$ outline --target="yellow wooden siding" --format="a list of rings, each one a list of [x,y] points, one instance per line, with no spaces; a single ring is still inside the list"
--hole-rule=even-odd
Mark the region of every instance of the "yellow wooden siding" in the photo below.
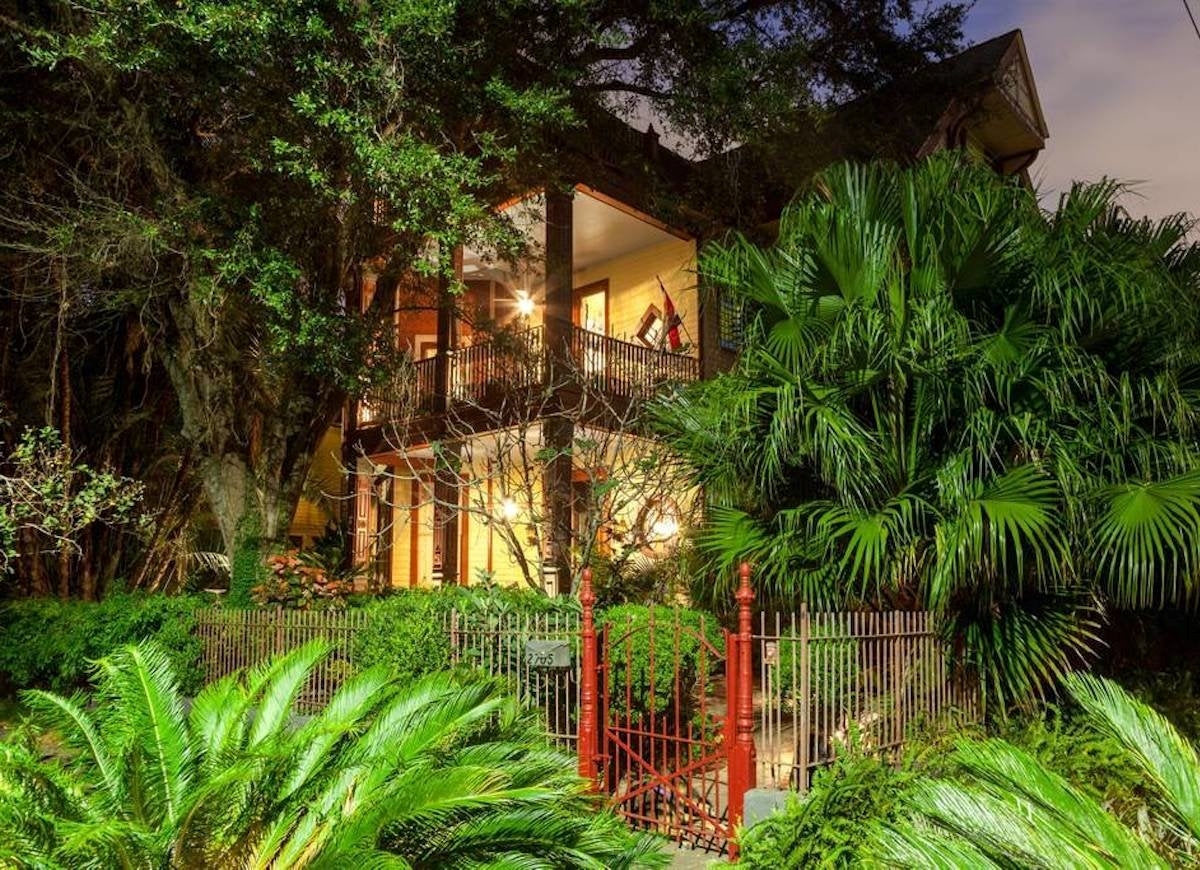
[[[311,493],[326,493],[329,497],[319,498],[301,497],[289,529],[289,536],[303,538],[306,545],[312,539],[321,535],[330,521],[336,519],[338,501],[343,491],[343,478],[341,462],[342,448],[342,435],[339,427],[330,427],[323,436],[315,453],[305,489]]]
[[[600,263],[577,271],[574,280],[576,288],[606,279],[609,283],[608,298],[608,335],[637,344],[636,334],[647,308],[652,304],[662,312],[664,308],[663,292],[657,280],[661,277],[682,320],[681,338],[692,345],[688,353],[698,357],[699,327],[698,296],[695,269],[695,242],[672,239],[661,244],[646,248],[629,255]]]

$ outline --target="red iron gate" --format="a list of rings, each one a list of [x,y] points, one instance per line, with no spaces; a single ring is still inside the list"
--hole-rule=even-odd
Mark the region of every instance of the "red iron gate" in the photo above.
[[[754,786],[756,766],[753,734],[752,601],[748,566],[742,565],[738,594],[739,616],[737,633],[683,622],[677,612],[657,621],[653,610],[646,621],[606,624],[597,632],[590,571],[585,570],[581,589],[583,662],[581,680],[579,739],[580,773],[610,795],[614,808],[634,826],[656,831],[695,848],[721,853],[734,851],[733,833],[742,820],[745,792]]]

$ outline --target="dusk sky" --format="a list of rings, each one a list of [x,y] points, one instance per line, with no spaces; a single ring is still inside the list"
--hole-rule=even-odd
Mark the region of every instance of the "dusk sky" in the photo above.
[[[1192,29],[1181,0],[978,0],[966,26],[969,39],[979,41],[1017,27],[1022,28],[1050,133],[1047,149],[1034,165],[1034,177],[1042,190],[1053,197],[1073,179],[1094,179],[1104,175],[1137,182],[1140,195],[1126,200],[1131,213],[1157,216],[1181,210],[1200,215],[1200,41]],[[1200,15],[1200,0],[1192,0],[1193,11]]]

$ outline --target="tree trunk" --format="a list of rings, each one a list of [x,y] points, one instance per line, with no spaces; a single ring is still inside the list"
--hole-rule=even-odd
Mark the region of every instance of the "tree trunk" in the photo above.
[[[216,327],[210,312],[195,308],[185,299],[172,304],[174,334],[163,359],[176,393],[182,417],[182,433],[197,464],[202,487],[219,528],[226,553],[232,563],[249,517],[254,520],[256,538],[275,543],[285,537],[318,443],[342,404],[343,396],[331,386],[293,372],[283,372],[278,377],[246,378],[245,350]]]

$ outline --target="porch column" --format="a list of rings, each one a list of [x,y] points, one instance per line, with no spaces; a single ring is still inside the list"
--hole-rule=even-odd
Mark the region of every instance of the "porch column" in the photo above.
[[[551,455],[546,465],[543,480],[547,522],[546,532],[549,554],[542,554],[549,557],[545,581],[553,569],[556,578],[554,589],[548,590],[556,594],[567,594],[571,593],[572,497],[572,458],[570,451],[574,436],[574,423],[559,411],[544,418],[542,424],[544,442]]]
[[[456,301],[453,284],[461,280],[463,251],[461,246],[456,246],[451,254],[452,262],[452,275],[440,274],[438,278],[438,301],[436,331],[437,348],[434,365],[434,390],[433,409],[435,413],[444,412],[447,408],[448,397],[450,393],[451,367],[451,354],[454,348],[455,333]]]
[[[439,554],[441,581],[445,585],[456,585],[460,582],[458,561],[459,543],[459,501],[457,445],[445,445],[445,458],[434,459],[433,539],[435,550],[435,568]],[[432,411],[443,414],[448,411],[452,384],[452,354],[454,350],[457,303],[454,284],[461,281],[463,252],[461,246],[456,246],[451,253],[452,275],[441,274],[438,279],[437,348],[434,366],[435,392]]]
[[[371,537],[372,533],[370,520],[373,465],[368,459],[361,459],[356,462],[351,484],[353,491],[351,535],[352,535],[352,564],[356,566],[370,566],[372,558]],[[366,576],[359,576],[354,581],[355,591],[365,591],[367,586]]]
[[[443,451],[435,458],[434,479],[434,544],[441,555],[442,585],[457,585],[466,583],[466,578],[460,577],[459,562],[460,543],[461,467],[460,449],[457,442],[448,442],[443,445]]]
[[[573,263],[573,197],[571,193],[547,190],[545,197],[545,294],[544,315],[546,348],[552,360],[557,355],[566,353],[571,339],[572,323]]]
[[[546,190],[545,285],[545,343],[551,376],[556,378],[554,360],[568,358],[572,329],[573,253],[573,193]],[[549,552],[541,555],[549,560],[548,570],[555,571],[558,595],[570,592],[571,520],[571,480],[572,462],[569,451],[573,441],[573,421],[560,411],[548,415],[542,422],[545,444],[555,455],[546,465],[543,483],[545,495]]]

